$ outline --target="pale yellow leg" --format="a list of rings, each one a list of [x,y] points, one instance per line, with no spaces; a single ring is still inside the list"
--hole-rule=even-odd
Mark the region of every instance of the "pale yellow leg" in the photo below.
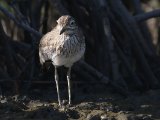
[[[61,102],[59,89],[59,79],[57,69],[56,65],[55,67],[55,79],[57,92],[58,96],[58,100],[59,106],[61,106]]]
[[[68,89],[69,101],[69,105],[71,105],[71,82],[70,84],[71,74],[70,76],[71,72],[71,67],[69,67],[67,74],[67,79],[68,85]]]

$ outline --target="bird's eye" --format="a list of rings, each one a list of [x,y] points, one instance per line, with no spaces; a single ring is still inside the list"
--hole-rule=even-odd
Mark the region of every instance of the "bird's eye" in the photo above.
[[[71,21],[70,24],[71,26],[75,25],[75,21]]]

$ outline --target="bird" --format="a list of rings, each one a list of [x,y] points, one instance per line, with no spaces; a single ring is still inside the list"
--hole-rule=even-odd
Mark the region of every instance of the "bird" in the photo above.
[[[45,63],[45,61],[51,60],[52,64],[53,64],[55,69],[54,74],[55,81],[58,98],[58,102],[59,106],[62,106],[60,95],[59,84],[59,78],[57,68],[61,66],[64,66],[68,68],[67,74],[68,92],[68,104],[71,105],[71,69],[74,63],[80,60],[84,55],[86,46],[85,42],[85,38],[83,33],[81,29],[78,25],[73,17],[69,15],[61,15],[63,16],[59,17],[57,21],[57,25],[49,32],[44,35],[43,36],[40,41],[39,46],[39,54],[40,62],[41,64]]]

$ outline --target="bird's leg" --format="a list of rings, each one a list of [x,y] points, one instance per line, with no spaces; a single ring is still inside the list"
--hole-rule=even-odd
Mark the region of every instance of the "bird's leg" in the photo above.
[[[70,81],[71,77],[70,75],[71,73],[71,67],[69,67],[67,74],[68,89],[69,99],[69,106],[71,103],[71,85]]]
[[[61,106],[60,94],[59,89],[59,79],[57,69],[56,65],[55,68],[55,78],[56,86],[58,97],[59,106]]]

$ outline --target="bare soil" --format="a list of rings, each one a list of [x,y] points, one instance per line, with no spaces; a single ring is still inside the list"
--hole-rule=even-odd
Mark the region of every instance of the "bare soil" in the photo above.
[[[68,106],[67,103],[67,90],[61,88],[61,94],[63,101],[63,107],[59,109],[57,102],[57,95],[54,86],[49,86],[44,89],[40,88],[34,88],[26,95],[23,94],[19,96],[15,95],[5,95],[1,97],[0,102],[0,120],[160,120],[160,90],[150,90],[144,93],[134,93],[127,97],[122,96],[105,87],[106,86],[97,85],[95,86],[84,86],[83,89],[79,86],[72,88],[73,94],[73,102],[72,106]]]

